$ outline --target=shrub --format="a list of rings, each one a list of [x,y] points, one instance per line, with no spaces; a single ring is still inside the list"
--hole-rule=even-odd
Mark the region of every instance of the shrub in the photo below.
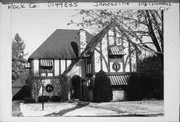
[[[62,89],[59,94],[59,95],[61,99],[61,101],[67,101],[68,99],[68,77],[66,76],[62,76],[61,74],[60,78],[61,88]]]
[[[52,83],[54,87],[54,88],[53,92],[57,95],[55,96],[59,96],[60,97],[60,101],[67,101],[68,99],[68,77],[64,75],[60,75],[59,78],[60,79],[52,79]]]
[[[149,75],[152,75],[150,76],[154,79],[158,79],[156,80],[161,81],[163,80],[163,62],[161,58],[156,56],[153,56],[145,58],[141,60],[140,60],[137,68],[137,72],[145,73]]]
[[[34,103],[35,101],[33,98],[29,97],[24,97],[24,103]]]
[[[60,75],[59,78],[53,78],[51,82],[54,87],[53,92],[53,94],[55,94],[60,97],[61,101],[67,101],[68,99],[68,77],[63,75]],[[34,102],[38,102],[38,99],[40,99],[41,102],[41,97],[39,98],[39,92],[42,85],[41,80],[42,79],[36,79],[31,76],[29,76],[29,77],[26,81],[26,83],[30,89],[32,98],[36,101]]]
[[[38,98],[38,102],[48,102],[50,98],[49,96],[39,96]]]
[[[154,88],[150,91],[155,93],[149,93],[149,98],[152,98],[153,97],[157,99],[163,99],[163,87],[164,83],[163,78],[163,58],[156,56],[150,56],[152,57],[148,57],[140,61],[137,68],[137,71],[141,73],[143,72],[146,75],[143,75],[147,78],[145,79],[152,79],[150,80],[146,80],[146,89],[150,90],[150,89],[151,88],[153,87]],[[148,86],[148,83],[151,87],[150,88]]]
[[[33,76],[29,75],[28,79],[25,81],[27,86],[29,87],[31,92],[31,97],[36,101],[34,102],[38,102],[38,99],[39,91],[41,87],[41,80],[39,79],[34,79]]]
[[[52,96],[50,99],[51,102],[60,102],[61,100],[59,96]]]
[[[154,95],[154,81],[151,77],[146,74],[135,73],[136,74],[132,74],[129,80],[128,85],[127,92],[128,92],[127,96],[128,100],[141,100],[145,98],[149,99],[153,97]]]
[[[107,76],[105,72],[101,70],[102,71],[100,71],[96,74],[94,83],[93,92],[93,101],[96,102],[107,102],[112,100],[112,90],[110,82],[110,80]]]

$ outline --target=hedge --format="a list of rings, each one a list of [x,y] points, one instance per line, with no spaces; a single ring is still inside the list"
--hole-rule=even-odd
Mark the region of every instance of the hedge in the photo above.
[[[151,99],[163,99],[163,83],[164,85],[163,76],[163,62],[161,58],[156,56],[152,56],[141,60],[138,62],[137,73],[131,75],[128,85],[128,100],[134,100]]]

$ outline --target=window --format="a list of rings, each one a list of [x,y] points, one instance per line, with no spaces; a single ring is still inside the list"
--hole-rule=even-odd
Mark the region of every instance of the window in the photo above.
[[[67,68],[71,63],[72,61],[71,60],[67,60]]]
[[[91,64],[91,59],[89,57],[86,61],[86,74],[88,74],[92,73]]]
[[[65,60],[61,60],[61,73],[63,73],[64,72],[66,67],[65,64]]]
[[[40,72],[42,77],[52,77],[54,72],[54,61],[52,60],[46,60],[42,59],[44,60],[40,60]]]
[[[61,71],[59,72],[63,73],[68,67],[72,62],[72,60],[60,60],[61,67],[60,65],[61,69],[60,67]]]
[[[46,73],[41,73],[41,77],[45,77],[46,75]]]

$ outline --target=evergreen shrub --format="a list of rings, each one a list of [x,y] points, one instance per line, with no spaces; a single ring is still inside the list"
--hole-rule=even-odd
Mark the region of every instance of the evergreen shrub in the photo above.
[[[113,96],[112,91],[110,80],[104,71],[100,70],[95,76],[95,79],[93,89],[93,101],[96,102],[108,102],[112,100],[112,94]]]
[[[60,102],[61,100],[59,96],[53,96],[50,98],[50,102]]]
[[[38,98],[38,102],[48,102],[50,99],[50,97],[48,96],[39,96]]]

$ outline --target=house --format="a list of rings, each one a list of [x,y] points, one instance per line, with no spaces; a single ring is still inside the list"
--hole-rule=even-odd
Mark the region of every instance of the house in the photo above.
[[[77,58],[85,46],[83,48],[83,43],[80,42],[90,41],[93,36],[86,31],[81,29],[82,30],[74,30],[58,29],[50,35],[50,36],[43,44],[32,53],[28,59],[28,61],[30,65],[30,73],[34,80],[35,80],[36,84],[34,84],[34,91],[36,91],[39,97],[40,95],[41,97],[43,86],[45,86],[46,87],[49,83],[53,86],[55,90],[52,92],[47,92],[47,90],[44,91],[43,95],[52,96],[58,95],[58,93],[54,91],[58,91],[59,88],[57,84],[59,83],[59,77],[67,68],[71,63],[71,62]],[[81,77],[85,77],[85,74],[82,73],[85,72],[81,67],[83,67],[84,61],[82,58],[76,65],[73,71],[68,74],[72,75],[70,74],[76,75]],[[38,91],[35,90],[38,89]]]
[[[89,80],[87,84],[89,87],[87,95],[84,91],[85,96],[89,96],[89,100],[93,101],[93,87],[95,74],[101,70],[103,70],[107,75],[111,81],[111,84],[113,92],[113,101],[122,100],[126,100],[128,81],[129,81],[132,74],[136,73],[137,63],[139,51],[131,41],[127,39],[123,32],[119,33],[119,31],[117,27],[112,24],[113,25],[105,28],[95,36],[92,40],[92,47],[88,50],[90,51],[85,51],[86,53],[91,55],[89,57],[85,59],[86,64],[85,65],[85,69],[87,73],[86,76]],[[93,43],[97,43],[95,44],[93,46]],[[90,43],[87,47],[89,46],[90,48]]]
[[[129,79],[132,73],[136,72],[137,60],[137,50],[129,40],[127,40],[123,33],[119,33],[118,28],[114,26],[109,26],[104,29],[96,35],[94,36],[84,30],[72,30],[58,29],[29,57],[30,66],[31,66],[30,72],[33,77],[39,82],[38,91],[37,91],[39,96],[44,95],[52,96],[59,95],[52,90],[59,88],[57,84],[59,82],[59,76],[62,74],[66,74],[66,71],[68,71],[67,75],[71,78],[68,81],[70,85],[69,92],[69,99],[76,99],[92,101],[93,99],[92,91],[93,87],[95,74],[101,70],[105,71],[107,75],[110,79],[113,90],[113,100],[126,100],[126,91]],[[42,91],[43,87],[48,85],[53,87],[47,87],[51,89],[49,93],[47,89],[43,93]]]

